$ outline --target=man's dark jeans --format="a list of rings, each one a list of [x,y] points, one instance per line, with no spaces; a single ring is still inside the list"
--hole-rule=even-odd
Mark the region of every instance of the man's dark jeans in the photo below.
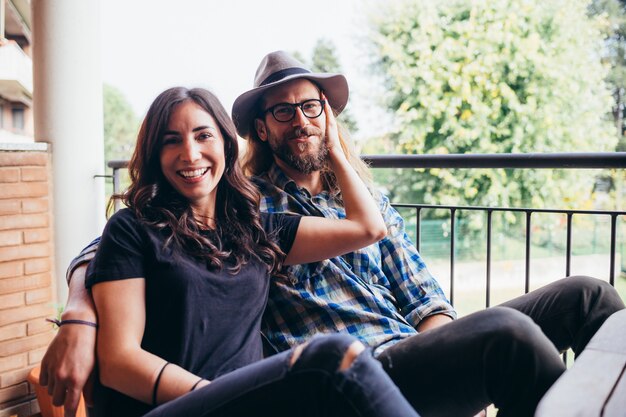
[[[498,306],[475,313],[445,325],[408,338],[384,351],[378,358],[388,373],[414,407],[423,417],[440,416],[460,417],[472,416],[493,402],[499,409],[499,416],[532,416],[541,397],[559,376],[566,370],[559,353],[571,347],[577,356],[581,352],[598,329],[612,313],[624,308],[624,304],[615,290],[607,282],[580,276],[565,278]]]

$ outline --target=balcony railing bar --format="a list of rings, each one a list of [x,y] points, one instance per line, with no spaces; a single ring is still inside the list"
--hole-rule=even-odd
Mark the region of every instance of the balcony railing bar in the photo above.
[[[610,272],[609,281],[611,285],[615,285],[615,278],[614,274],[615,266],[616,239],[617,223],[617,214],[611,214],[611,238],[610,249],[611,253],[610,262]]]
[[[370,164],[371,168],[506,168],[593,169],[626,168],[626,152],[597,152],[595,153],[558,153],[542,154],[538,153],[518,154],[458,154],[436,155],[363,155],[362,159]],[[129,160],[112,160],[107,163],[108,168],[116,169],[127,168]]]
[[[571,264],[572,242],[572,227],[573,213],[567,213],[567,221],[566,244],[566,276],[571,276]]]
[[[481,211],[485,212],[490,211],[508,212],[537,213],[566,214],[582,214],[605,215],[614,215],[621,216],[626,215],[626,211],[594,210],[557,209],[543,209],[508,207],[467,206],[445,205],[415,204],[407,203],[393,203],[393,207],[404,208],[437,209],[445,209],[449,210],[453,209],[458,210]]]
[[[530,283],[530,265],[531,247],[530,242],[531,244],[531,218],[532,212],[526,212],[526,225],[525,248],[525,293],[529,293]]]
[[[426,155],[365,155],[361,157],[374,168],[511,168],[588,169],[626,168],[626,152],[599,152],[595,153],[558,153],[542,154],[538,153],[516,154],[466,154]]]
[[[626,152],[606,152],[606,153],[496,154],[459,154],[437,155],[366,155],[362,157],[373,168],[452,168],[469,169],[473,168],[572,169],[599,169],[626,168]],[[625,211],[580,210],[466,206],[411,204],[398,203],[393,206],[400,208],[412,208],[416,210],[416,247],[420,250],[421,240],[422,209],[441,209],[448,210],[451,216],[450,285],[450,300],[454,300],[455,244],[455,221],[458,210],[485,211],[487,214],[487,238],[486,307],[490,306],[492,241],[492,213],[500,212],[524,213],[526,218],[525,257],[525,292],[530,290],[530,274],[532,219],[532,213],[563,214],[567,216],[566,256],[565,275],[571,274],[572,237],[572,220],[574,215],[611,215],[610,283],[614,286],[615,276],[616,239],[617,217],[626,215]],[[120,170],[128,167],[128,160],[112,160],[107,164],[113,171],[113,182],[114,192],[120,192]],[[119,201],[116,201],[116,211],[119,207]]]
[[[420,251],[421,233],[421,207],[416,208],[416,241],[417,239],[416,246],[417,250]]]
[[[493,211],[488,209],[487,214],[487,233],[486,272],[486,308],[490,307],[491,280],[491,264],[492,234],[492,217]]]
[[[456,208],[452,208],[450,211],[451,223],[451,228],[450,239],[451,243],[450,248],[450,301],[454,306],[454,282],[455,272],[454,268],[455,264],[455,238]]]
[[[455,237],[456,231],[455,227],[457,211],[467,210],[472,211],[483,211],[487,213],[486,274],[486,307],[490,307],[492,224],[492,212],[515,212],[524,213],[526,218],[525,249],[525,293],[530,292],[530,272],[532,225],[532,213],[565,214],[567,219],[566,228],[566,250],[565,275],[569,276],[571,272],[572,240],[572,222],[574,214],[583,215],[603,215],[610,216],[610,262],[609,281],[611,285],[615,286],[615,267],[616,251],[617,217],[626,215],[626,211],[577,210],[561,209],[540,209],[495,207],[436,205],[398,203],[392,205],[397,208],[407,208],[415,210],[416,224],[416,248],[420,251],[421,241],[419,230],[421,226],[421,214],[424,209],[442,209],[450,212],[450,226],[450,300],[454,305],[455,257]]]

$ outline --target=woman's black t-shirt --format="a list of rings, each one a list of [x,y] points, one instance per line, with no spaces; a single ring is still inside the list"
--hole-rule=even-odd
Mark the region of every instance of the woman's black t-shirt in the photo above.
[[[122,209],[112,216],[106,226],[95,258],[89,265],[85,284],[89,288],[100,282],[136,278],[143,278],[146,282],[146,319],[142,348],[193,373],[209,380],[256,361],[262,359],[262,343],[260,333],[260,321],[268,298],[269,276],[266,265],[253,258],[234,275],[226,268],[215,270],[208,269],[206,262],[164,246],[165,237],[162,233],[139,222],[131,209]],[[99,386],[95,401],[98,415],[132,416],[141,415],[148,411],[151,407],[115,391]],[[261,214],[262,225],[286,254],[291,249],[300,220],[299,216],[275,214]]]

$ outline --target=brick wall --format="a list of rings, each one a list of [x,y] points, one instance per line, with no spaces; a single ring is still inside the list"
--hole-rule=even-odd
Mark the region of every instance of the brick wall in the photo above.
[[[45,144],[25,144],[15,148],[0,147],[0,416],[30,416],[38,411],[33,389],[26,381],[27,374],[41,359],[47,346],[54,334],[51,325],[43,319],[55,315],[55,296],[52,277],[53,265],[53,247],[51,217],[51,156]]]

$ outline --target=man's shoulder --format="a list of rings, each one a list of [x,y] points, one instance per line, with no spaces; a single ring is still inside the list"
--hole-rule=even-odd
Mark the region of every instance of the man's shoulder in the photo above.
[[[255,185],[261,194],[265,197],[275,197],[281,195],[288,194],[280,185],[273,181],[266,173],[265,173],[251,177],[251,180]]]

